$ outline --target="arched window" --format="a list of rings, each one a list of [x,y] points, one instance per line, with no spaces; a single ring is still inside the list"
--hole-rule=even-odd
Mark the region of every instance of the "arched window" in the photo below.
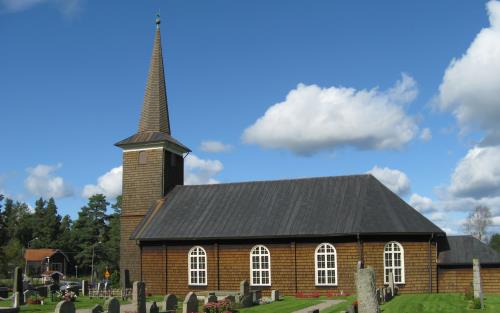
[[[384,250],[384,283],[387,284],[389,283],[389,273],[393,271],[394,281],[395,283],[404,284],[405,282],[404,259],[404,250],[401,244],[393,241],[386,244]]]
[[[207,271],[206,252],[203,248],[199,246],[195,246],[189,251],[188,256],[188,261],[189,285],[207,285]]]
[[[264,245],[258,245],[253,247],[250,253],[250,267],[251,281],[251,285],[256,286],[267,286],[271,285],[271,274],[270,255],[269,251]]]
[[[337,264],[336,251],[333,245],[328,243],[322,243],[316,248],[315,255],[315,279],[316,285],[324,286],[333,285],[337,285]]]

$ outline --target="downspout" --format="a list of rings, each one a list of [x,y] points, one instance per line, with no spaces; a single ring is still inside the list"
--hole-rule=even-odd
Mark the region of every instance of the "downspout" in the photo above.
[[[432,247],[431,242],[435,234],[431,233],[431,237],[430,237],[428,242],[428,246],[429,252],[428,250],[429,256],[429,293],[432,293]]]
[[[361,261],[362,265],[363,268],[364,266],[364,260],[363,249],[362,244],[360,239],[360,235],[361,234],[357,233],[357,237],[358,251],[358,261]]]

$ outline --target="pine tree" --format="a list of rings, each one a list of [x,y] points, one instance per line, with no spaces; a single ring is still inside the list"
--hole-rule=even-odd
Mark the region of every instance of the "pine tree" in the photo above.
[[[86,268],[89,270],[92,262],[92,254],[94,249],[95,254],[94,263],[97,264],[103,263],[103,256],[101,243],[107,242],[107,237],[108,227],[106,221],[107,218],[106,211],[109,204],[106,200],[105,196],[101,194],[97,194],[90,197],[86,206],[82,207],[78,218],[75,222],[72,231],[72,239],[74,243],[74,247],[79,251],[75,256],[78,266],[83,269]]]
[[[53,198],[50,198],[48,202],[41,198],[35,202],[35,211],[33,215],[33,221],[36,226],[34,229],[33,235],[39,239],[33,242],[32,247],[39,248],[57,248],[57,238],[58,240],[61,224],[61,216],[57,212],[57,207]]]
[[[108,217],[109,223],[109,227],[108,240],[105,244],[105,248],[107,253],[107,259],[109,268],[115,271],[119,270],[120,244],[120,217],[122,205],[122,197],[121,195],[116,198],[116,202],[112,206],[115,212]]]

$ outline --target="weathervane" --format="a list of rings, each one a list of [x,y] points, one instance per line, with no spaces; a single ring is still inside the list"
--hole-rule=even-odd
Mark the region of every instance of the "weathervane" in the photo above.
[[[158,29],[160,24],[161,23],[160,16],[160,11],[159,9],[156,15],[156,22],[155,20],[157,27]]]

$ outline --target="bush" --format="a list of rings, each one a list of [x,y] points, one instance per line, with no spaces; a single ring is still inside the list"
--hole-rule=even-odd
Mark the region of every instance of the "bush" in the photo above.
[[[119,288],[120,286],[120,274],[118,270],[116,270],[110,275],[109,280],[109,284],[114,288]]]

